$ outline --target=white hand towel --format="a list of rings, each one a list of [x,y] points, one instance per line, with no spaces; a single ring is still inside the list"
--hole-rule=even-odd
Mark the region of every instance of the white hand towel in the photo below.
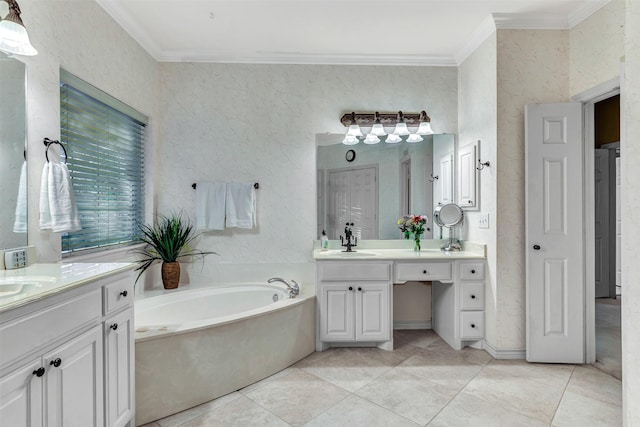
[[[196,182],[196,211],[195,218],[196,228],[202,230],[224,230],[225,226],[225,211],[226,183],[222,182],[205,182]]]
[[[14,233],[27,233],[27,171],[26,160],[22,165],[15,212],[15,220],[13,229]]]
[[[50,229],[55,232],[64,232],[80,230],[81,226],[70,176],[67,166],[63,163],[57,163],[49,162],[44,165],[40,199],[40,209],[41,213],[40,222],[41,229]]]
[[[255,189],[252,183],[227,183],[226,208],[226,226],[229,228],[234,227],[250,229],[256,225],[256,204]]]

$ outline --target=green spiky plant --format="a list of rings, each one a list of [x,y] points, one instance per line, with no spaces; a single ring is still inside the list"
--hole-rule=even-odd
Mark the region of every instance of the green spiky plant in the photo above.
[[[195,258],[203,260],[206,255],[218,253],[210,251],[204,251],[194,248],[190,245],[201,234],[195,232],[194,226],[188,218],[183,217],[182,213],[172,213],[168,216],[159,215],[154,225],[139,224],[140,234],[140,240],[145,243],[144,247],[131,251],[141,257],[137,262],[141,265],[134,270],[139,272],[136,279],[136,283],[144,272],[152,265],[158,262],[164,262],[168,263],[189,258]]]

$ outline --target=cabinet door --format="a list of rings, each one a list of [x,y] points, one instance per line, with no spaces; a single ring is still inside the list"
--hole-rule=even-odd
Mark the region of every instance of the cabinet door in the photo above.
[[[0,425],[15,427],[39,427],[43,425],[42,412],[42,374],[39,378],[34,372],[40,368],[42,368],[41,359],[39,358],[24,367],[15,371],[0,379]]]
[[[133,374],[134,352],[133,329],[133,307],[107,320],[104,325],[105,342],[106,396],[106,427],[120,427],[126,425],[133,415],[133,395],[134,391]]]
[[[45,375],[45,415],[48,427],[96,427],[104,425],[103,406],[103,342],[101,326],[96,326],[85,333],[69,341],[43,357],[47,371]]]
[[[389,296],[389,285],[383,284],[358,284],[356,294],[356,340],[363,341],[382,341],[390,339],[390,332],[391,326],[389,318],[390,305]]]
[[[320,316],[321,326],[320,330],[321,334],[321,339],[325,341],[353,341],[355,338],[355,331],[354,322],[355,318],[354,309],[354,286],[347,284],[332,284],[330,285],[321,285],[321,311]]]

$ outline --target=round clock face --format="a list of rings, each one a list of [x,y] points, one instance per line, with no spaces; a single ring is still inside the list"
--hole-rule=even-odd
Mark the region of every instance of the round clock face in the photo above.
[[[348,150],[346,153],[345,157],[348,162],[351,162],[355,160],[356,156],[356,154],[354,150]]]

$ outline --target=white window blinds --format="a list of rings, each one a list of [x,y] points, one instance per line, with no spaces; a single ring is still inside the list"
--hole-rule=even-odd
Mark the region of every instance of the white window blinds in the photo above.
[[[61,104],[61,140],[67,151],[67,163],[70,173],[82,227],[80,231],[65,233],[62,237],[62,253],[67,254],[83,250],[105,248],[136,242],[138,233],[138,224],[144,221],[144,137],[147,118],[123,103],[65,71],[61,70],[60,94]]]

